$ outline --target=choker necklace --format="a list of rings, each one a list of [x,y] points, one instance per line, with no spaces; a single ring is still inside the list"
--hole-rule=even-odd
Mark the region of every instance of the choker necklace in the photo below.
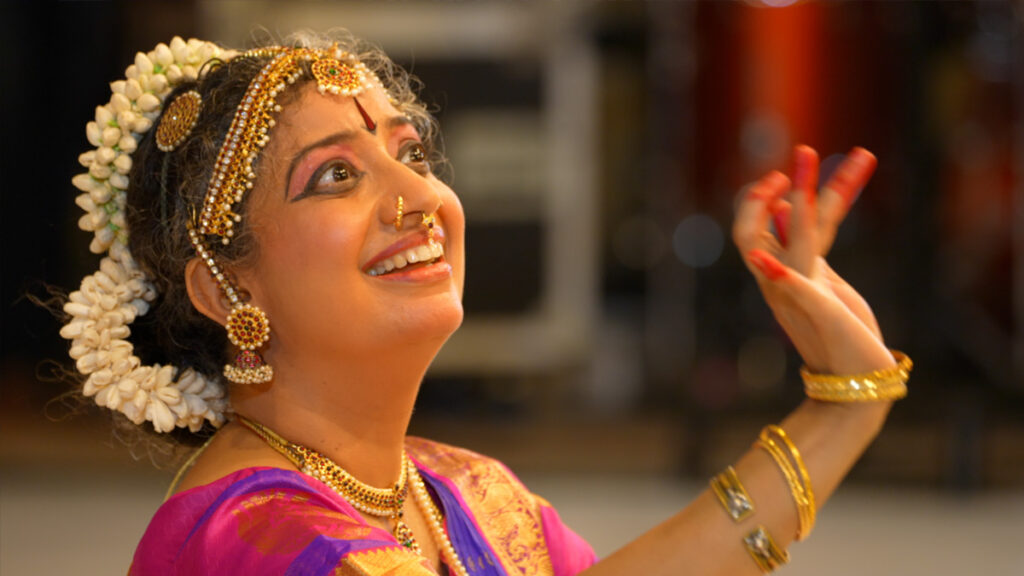
[[[406,497],[411,487],[416,504],[425,517],[440,551],[450,570],[458,576],[470,576],[458,556],[444,528],[444,517],[433,501],[414,463],[402,451],[402,463],[400,476],[393,488],[377,488],[361,482],[327,457],[309,448],[288,441],[266,426],[236,413],[238,422],[253,432],[271,447],[291,461],[300,471],[321,481],[338,494],[356,509],[372,516],[392,519],[394,536],[405,548],[423,555],[413,533],[403,519],[403,508]]]

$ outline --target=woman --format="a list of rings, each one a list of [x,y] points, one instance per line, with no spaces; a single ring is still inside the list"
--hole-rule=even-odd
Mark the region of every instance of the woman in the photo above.
[[[156,515],[137,549],[130,574],[280,573],[295,574],[757,574],[786,562],[788,543],[811,533],[816,512],[881,427],[892,401],[904,395],[909,360],[886,349],[869,306],[823,261],[836,228],[875,166],[871,154],[856,148],[818,194],[815,151],[799,146],[793,181],[774,171],[750,188],[739,209],[733,235],[770,306],[807,363],[808,400],[779,425],[766,428],[752,450],[712,480],[710,489],[677,515],[601,562],[545,501],[527,491],[503,465],[483,456],[405,435],[420,381],[436,353],[461,322],[465,223],[457,195],[431,172],[433,121],[409,89],[409,78],[382,54],[346,37],[333,43],[302,37],[289,47],[268,47],[239,54],[179,37],[137,58],[86,132],[95,149],[79,159],[90,171],[76,178],[84,228],[95,232],[92,251],[109,254],[64,307],[72,320],[61,330],[85,379],[83,394],[158,432],[219,427]],[[163,362],[145,365],[127,340],[130,322],[151,308],[150,356]]]

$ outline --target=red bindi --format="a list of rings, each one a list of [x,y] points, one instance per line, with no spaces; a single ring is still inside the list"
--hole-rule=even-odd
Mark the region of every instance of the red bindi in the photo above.
[[[363,119],[367,129],[371,134],[375,134],[376,128],[376,124],[359,102],[357,98],[353,97],[353,99]]]

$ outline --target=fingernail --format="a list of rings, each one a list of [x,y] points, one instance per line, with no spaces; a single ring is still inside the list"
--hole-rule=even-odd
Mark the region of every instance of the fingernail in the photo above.
[[[758,184],[764,186],[769,189],[785,189],[789,187],[790,181],[786,175],[777,170],[773,170],[760,179]]]
[[[760,181],[750,187],[746,195],[746,200],[753,201],[767,201],[769,196],[768,189],[764,187]]]
[[[776,281],[786,276],[788,273],[785,267],[775,258],[766,252],[760,249],[755,249],[747,252],[747,259],[752,264],[765,276],[770,280]]]
[[[782,173],[778,171],[772,171],[764,176],[751,186],[746,198],[750,200],[758,200],[770,203],[776,198],[782,195],[789,187],[789,179]]]
[[[819,158],[817,152],[811,147],[804,145],[799,145],[794,148],[794,163],[793,180],[794,188],[806,191],[813,194],[814,190],[816,189],[819,176]]]
[[[849,152],[845,161],[841,163],[835,177],[836,189],[844,198],[848,206],[854,202],[873,173],[877,165],[877,159],[872,153],[861,147],[855,147]]]

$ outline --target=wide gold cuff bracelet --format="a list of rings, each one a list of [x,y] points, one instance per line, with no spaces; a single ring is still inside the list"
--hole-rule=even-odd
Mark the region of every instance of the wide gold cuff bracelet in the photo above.
[[[801,368],[801,376],[804,382],[806,396],[816,400],[830,402],[846,402],[889,401],[901,399],[907,395],[906,383],[913,366],[912,360],[905,354],[899,351],[890,350],[898,364],[894,367],[863,374],[849,375],[812,374],[806,366]]]
[[[744,543],[749,553],[762,572],[766,574],[789,562],[789,553],[779,548],[764,526],[759,526],[754,530],[744,537]]]
[[[741,483],[733,467],[730,466],[710,480],[710,486],[728,515],[737,523],[741,522],[755,512],[755,507],[751,498]]]

